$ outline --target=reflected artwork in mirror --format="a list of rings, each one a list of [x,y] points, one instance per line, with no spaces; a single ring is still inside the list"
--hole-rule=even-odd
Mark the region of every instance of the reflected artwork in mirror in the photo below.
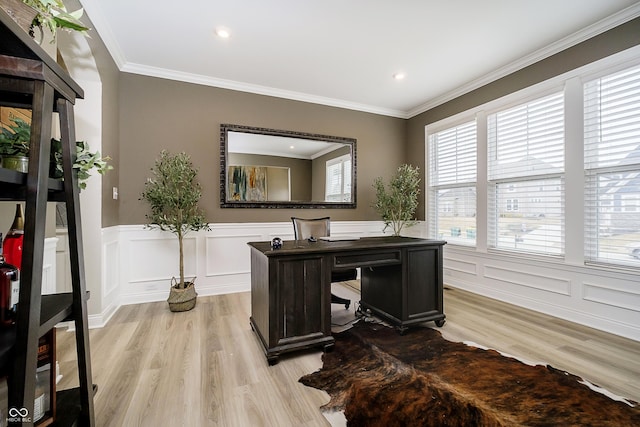
[[[356,208],[356,139],[350,138],[229,124],[220,124],[220,207],[228,208]]]

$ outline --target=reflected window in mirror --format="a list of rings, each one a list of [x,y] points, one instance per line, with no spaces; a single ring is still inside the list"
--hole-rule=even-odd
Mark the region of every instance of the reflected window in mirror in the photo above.
[[[356,139],[349,138],[237,125],[222,124],[221,128],[220,153],[221,158],[220,187],[221,207],[270,207],[297,208],[301,207],[356,208]]]
[[[330,202],[343,202],[351,200],[351,156],[346,154],[327,161],[326,168],[325,201]]]

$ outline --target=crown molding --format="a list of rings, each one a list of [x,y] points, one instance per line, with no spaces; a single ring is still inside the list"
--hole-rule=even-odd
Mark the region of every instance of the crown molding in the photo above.
[[[332,98],[258,85],[245,83],[232,80],[222,79],[198,74],[188,73],[162,68],[127,62],[120,70],[123,72],[161,78],[178,81],[221,88],[250,93],[293,100],[358,111],[400,118],[407,118],[405,111],[389,109]]]
[[[509,64],[486,75],[461,86],[455,90],[432,99],[406,112],[406,118],[410,118],[429,110],[499,79],[569,48],[627,22],[640,16],[640,3],[638,3],[558,41],[535,52]]]
[[[640,2],[537,51],[488,74],[465,84],[454,90],[432,99],[409,110],[397,110],[293,91],[223,79],[149,66],[128,62],[103,14],[98,0],[80,0],[100,36],[120,71],[130,73],[227,89],[340,108],[404,119],[408,119],[481,87],[589,39],[595,36],[640,16]]]

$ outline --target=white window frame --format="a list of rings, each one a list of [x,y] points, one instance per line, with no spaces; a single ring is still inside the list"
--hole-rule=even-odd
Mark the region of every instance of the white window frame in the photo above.
[[[473,226],[463,229],[450,230],[451,234],[447,236],[439,234],[440,217],[437,212],[452,213],[454,209],[450,200],[443,203],[442,207],[438,206],[438,192],[443,191],[463,191],[468,190],[475,193],[474,197],[477,201],[477,157],[478,135],[477,120],[475,115],[457,116],[454,120],[446,120],[435,125],[427,128],[426,142],[427,148],[428,187],[427,192],[428,196],[428,234],[433,238],[441,239],[446,238],[448,244],[456,244],[466,246],[476,246],[477,231],[477,202],[474,206],[475,212]],[[431,136],[465,126],[471,126],[472,122],[475,133],[475,143],[476,159],[474,167],[473,179],[456,179],[452,182],[442,183],[435,182],[431,169],[437,160],[433,158],[436,149],[430,141]]]
[[[584,126],[585,138],[585,158],[584,163],[585,185],[585,202],[584,253],[585,263],[595,265],[609,267],[640,268],[640,261],[632,257],[626,247],[639,243],[634,240],[625,244],[619,243],[607,244],[607,239],[614,242],[626,239],[625,234],[616,233],[616,228],[620,228],[620,224],[615,222],[615,216],[632,214],[634,217],[640,213],[640,199],[634,198],[631,204],[623,193],[617,198],[599,197],[598,183],[600,178],[620,175],[619,181],[624,181],[626,176],[635,176],[640,173],[640,157],[635,161],[616,164],[593,164],[588,149],[591,135],[589,129],[594,126],[593,116],[587,117],[586,105],[589,100],[585,99],[585,122]],[[636,59],[613,67],[608,67],[583,77],[583,90],[595,80],[620,73],[628,69],[640,67],[640,60]],[[600,126],[599,117],[596,126]]]
[[[529,154],[536,147],[535,136],[529,133],[529,124],[533,122],[535,116],[530,113],[529,107],[552,98],[562,102],[562,125],[563,131],[565,126],[564,114],[565,94],[562,88],[537,93],[516,102],[498,106],[487,112],[487,126],[488,130],[487,143],[488,158],[487,183],[487,246],[489,251],[526,253],[533,256],[552,257],[563,257],[565,241],[564,194],[563,183],[557,195],[549,195],[560,198],[558,215],[559,229],[556,224],[541,227],[550,227],[551,241],[541,242],[540,237],[532,234],[530,240],[524,235],[530,231],[532,222],[547,222],[546,216],[531,213],[527,215],[527,203],[527,193],[518,193],[518,189],[540,181],[564,181],[564,160],[565,142],[564,131],[561,147],[556,145],[556,151],[562,151],[562,167],[553,167],[546,163],[540,162],[535,154]],[[489,135],[491,127],[490,123],[491,117],[501,113],[509,117],[513,109],[526,111],[525,116],[517,115],[522,121],[526,116],[526,124],[521,130],[527,129],[523,145],[527,157],[523,160],[507,164],[505,171],[495,158],[497,147],[492,147],[492,138],[497,137]],[[501,217],[500,212],[501,207],[509,217]],[[544,150],[543,155],[548,153]]]
[[[571,218],[565,222],[564,257],[559,257],[528,253],[513,254],[520,260],[528,259],[532,262],[541,262],[569,266],[585,265],[611,271],[640,271],[640,267],[627,265],[605,264],[594,265],[585,258],[585,220],[584,216],[585,193],[585,174],[583,156],[583,100],[582,81],[593,76],[604,75],[640,63],[640,46],[636,46],[529,87],[464,111],[425,126],[425,135],[456,123],[464,121],[464,117],[478,117],[478,175],[476,184],[477,188],[477,232],[475,249],[468,249],[480,254],[494,254],[501,257],[511,255],[510,253],[494,249],[488,246],[488,206],[489,184],[485,168],[487,163],[486,117],[493,112],[519,104],[561,90],[565,91],[565,178],[564,182],[565,218]],[[425,138],[425,158],[426,172],[425,188],[427,213],[426,220],[431,221],[429,207],[431,203],[429,192],[429,166],[428,139]],[[448,242],[447,247],[457,251],[455,242]]]
[[[345,185],[346,181],[345,177],[348,176],[350,182],[351,180],[351,167],[352,169],[350,153],[326,161],[325,170],[325,201],[330,202],[338,202],[351,201],[352,189],[351,191],[352,184],[348,187],[351,189],[347,192]],[[328,192],[331,187],[331,175],[329,171],[334,165],[339,165],[340,171],[340,180],[339,184],[341,192],[333,194]],[[349,170],[348,174],[345,173],[345,164],[349,164]],[[329,197],[335,197],[331,201]]]

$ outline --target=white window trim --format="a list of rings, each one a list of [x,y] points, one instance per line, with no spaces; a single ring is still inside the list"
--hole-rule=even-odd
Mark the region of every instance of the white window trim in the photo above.
[[[640,46],[636,46],[610,56],[500,98],[445,118],[425,126],[425,165],[429,165],[428,135],[475,117],[478,125],[477,135],[478,175],[476,182],[477,197],[477,221],[476,248],[459,246],[463,249],[482,253],[511,254],[496,249],[490,250],[486,247],[487,237],[487,166],[486,116],[496,111],[534,99],[564,88],[566,94],[565,101],[565,152],[571,154],[565,156],[565,218],[571,218],[571,221],[565,221],[565,250],[564,259],[532,254],[516,254],[519,259],[556,263],[563,265],[584,266],[584,222],[583,218],[584,196],[583,143],[583,124],[582,81],[590,80],[640,63]],[[623,271],[638,271],[623,265],[605,265],[588,263],[589,266],[606,271],[616,270]],[[428,198],[430,185],[427,170],[424,191]],[[426,199],[425,203],[428,211],[430,200]],[[447,246],[456,246],[453,242]]]
[[[327,201],[329,194],[328,195],[329,183],[329,175],[327,172],[330,167],[339,164],[343,165],[347,162],[351,162],[351,154],[346,154],[326,161],[325,168],[325,201]],[[344,165],[341,168],[341,180],[340,199],[343,199],[345,194],[345,180]],[[351,164],[351,169],[353,166]]]

